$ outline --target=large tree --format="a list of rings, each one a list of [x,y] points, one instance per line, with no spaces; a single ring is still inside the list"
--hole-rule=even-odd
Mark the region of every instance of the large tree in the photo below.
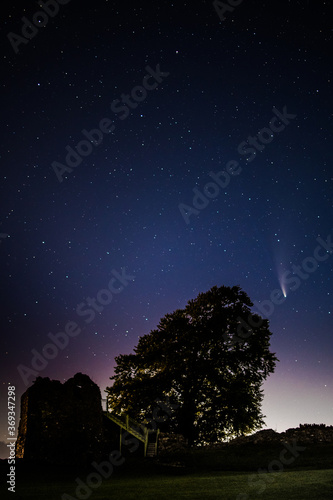
[[[168,429],[182,433],[190,444],[197,442],[215,442],[231,436],[246,434],[259,428],[264,424],[261,409],[263,393],[261,386],[269,374],[274,372],[277,358],[269,349],[270,334],[268,321],[250,311],[253,304],[248,296],[239,286],[229,287],[214,287],[205,293],[200,293],[196,299],[189,301],[185,308],[166,315],[161,319],[156,329],[141,337],[132,354],[117,356],[113,387],[107,387],[110,408],[118,414],[129,413],[132,417],[140,420],[151,417],[151,412],[156,406],[155,400],[168,396],[171,402],[180,405],[164,425]]]

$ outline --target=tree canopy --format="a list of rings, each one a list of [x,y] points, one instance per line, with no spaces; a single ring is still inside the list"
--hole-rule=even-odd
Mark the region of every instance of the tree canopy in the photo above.
[[[215,286],[207,292],[199,294],[197,298],[189,301],[184,309],[179,309],[161,319],[156,329],[141,337],[132,354],[117,356],[113,386],[107,388],[110,409],[118,414],[127,413],[139,420],[151,417],[151,413],[156,405],[155,400],[168,396],[171,402],[180,405],[164,425],[164,430],[179,432],[192,444],[196,442],[216,442],[232,436],[243,435],[261,428],[264,422],[261,407],[263,392],[260,385],[274,371],[277,360],[275,353],[269,352],[270,340],[269,321],[250,311],[253,304],[247,294],[238,287]]]

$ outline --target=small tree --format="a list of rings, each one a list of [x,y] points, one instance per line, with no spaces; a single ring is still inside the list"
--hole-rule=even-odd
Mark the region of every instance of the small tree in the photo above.
[[[204,293],[200,293],[196,299],[189,301],[185,308],[166,315],[161,319],[156,329],[141,337],[132,354],[117,356],[113,387],[107,387],[110,408],[117,413],[129,412],[136,419],[150,418],[155,399],[169,395],[171,402],[179,404],[179,408],[167,422],[168,429],[179,432],[192,444],[196,442],[215,442],[231,436],[243,435],[260,428],[264,424],[261,409],[262,395],[261,384],[275,368],[277,358],[269,349],[270,333],[268,321],[251,312],[252,303],[247,294],[238,287],[215,287]]]

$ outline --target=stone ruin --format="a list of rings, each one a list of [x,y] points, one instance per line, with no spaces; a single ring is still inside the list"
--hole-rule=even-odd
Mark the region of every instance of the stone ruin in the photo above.
[[[217,449],[232,445],[242,445],[248,443],[256,444],[293,442],[294,439],[299,443],[306,444],[333,443],[333,426],[327,426],[324,424],[300,424],[298,428],[291,428],[281,433],[279,433],[271,429],[262,430],[248,436],[241,436],[228,441],[206,444],[202,447],[206,449]],[[158,448],[160,456],[181,452],[186,452],[188,448],[186,440],[181,435],[177,434],[160,433],[159,444]]]
[[[38,377],[33,385],[21,397],[21,415],[16,446],[16,457],[51,464],[69,464],[88,465],[94,460],[99,461],[119,445],[119,429],[103,413],[100,389],[88,376],[78,372],[74,377],[68,380],[63,384],[59,381]],[[259,444],[257,443],[291,442],[295,439],[300,443],[333,443],[333,426],[327,426],[323,424],[301,424],[298,428],[292,429],[279,433],[271,429],[262,430],[252,435],[240,437],[229,441],[228,445],[234,445],[248,443]],[[183,437],[176,434],[160,433],[158,450],[160,455],[183,451],[187,450],[187,444]],[[226,443],[217,443],[208,447],[226,446]]]
[[[300,424],[298,428],[291,428],[281,433],[279,433],[271,429],[261,430],[252,435],[248,436],[239,437],[229,442],[229,444],[236,444],[251,443],[255,444],[272,442],[291,442],[295,439],[297,442],[306,444],[327,443],[333,443],[333,426],[327,426],[324,424]]]
[[[179,434],[161,432],[159,435],[158,450],[158,455],[166,455],[172,453],[184,452],[188,450],[187,440],[183,436]]]
[[[87,464],[100,458],[105,444],[105,424],[101,402],[101,395],[99,387],[86,375],[78,372],[74,377],[68,380],[63,384],[59,381],[38,377],[33,385],[21,397],[21,416],[16,447],[16,457],[53,464]]]

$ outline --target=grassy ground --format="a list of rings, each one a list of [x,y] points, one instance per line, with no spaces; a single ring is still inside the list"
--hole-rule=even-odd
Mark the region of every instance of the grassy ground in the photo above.
[[[102,481],[100,487],[81,490],[82,496],[78,495],[76,489],[78,476],[85,485],[91,470],[76,470],[72,467],[63,468],[47,467],[40,465],[17,464],[16,482],[17,482],[16,494],[0,495],[1,499],[10,498],[17,500],[72,500],[77,499],[88,500],[157,500],[183,499],[224,500],[279,500],[283,499],[294,500],[333,500],[333,445],[313,445],[300,452],[299,456],[279,473],[258,473],[259,468],[267,469],[272,460],[277,461],[283,448],[281,444],[269,445],[246,445],[234,447],[229,446],[218,450],[196,450],[182,454],[161,457],[157,460],[139,459],[129,455],[122,466],[116,467],[111,477]],[[3,478],[4,467],[4,463],[0,474]]]
[[[93,500],[157,500],[183,499],[200,500],[244,500],[248,499],[277,500],[285,499],[292,500],[333,500],[333,468],[332,470],[298,471],[289,471],[278,474],[274,473],[255,483],[249,484],[249,474],[244,473],[222,472],[198,474],[180,476],[162,475],[126,477],[115,477],[104,481],[100,487],[94,490],[89,497]],[[66,500],[71,500],[71,497],[78,498],[75,494],[75,483],[54,479],[54,483],[50,482],[46,484],[42,481],[26,484],[23,492],[20,487],[15,495],[15,499],[45,499],[50,500],[61,499],[64,492],[69,495]],[[89,489],[86,494],[89,495]]]

